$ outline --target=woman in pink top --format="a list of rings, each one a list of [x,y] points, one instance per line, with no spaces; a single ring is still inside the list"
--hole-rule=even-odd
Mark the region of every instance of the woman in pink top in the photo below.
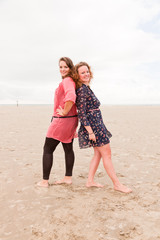
[[[65,177],[61,180],[56,182],[56,184],[66,183],[67,184],[72,184],[72,172],[74,163],[73,140],[76,134],[76,129],[78,124],[77,111],[75,103],[76,99],[75,86],[76,88],[75,79],[75,71],[74,66],[70,58],[64,57],[59,60],[60,73],[62,77],[62,81],[59,85],[55,92],[54,101],[54,110],[53,114],[52,121],[47,132],[46,138],[44,146],[43,159],[43,180],[36,185],[43,187],[49,187],[49,181],[48,183],[50,172],[52,167],[53,159],[53,153],[59,143],[61,142],[65,153],[65,157],[66,171]]]

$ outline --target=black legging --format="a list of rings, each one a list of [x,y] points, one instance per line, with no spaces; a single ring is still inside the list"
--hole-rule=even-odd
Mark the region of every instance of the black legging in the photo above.
[[[53,162],[53,153],[57,146],[60,142],[59,140],[54,139],[50,138],[46,138],[44,146],[43,159],[43,179],[48,180],[49,178],[49,177]],[[62,143],[65,154],[65,159],[66,171],[65,176],[72,176],[72,172],[74,163],[74,159],[73,144],[73,139],[71,143]]]

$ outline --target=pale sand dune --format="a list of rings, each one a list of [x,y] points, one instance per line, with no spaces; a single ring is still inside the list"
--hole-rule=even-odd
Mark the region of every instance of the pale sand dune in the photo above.
[[[0,118],[1,123],[0,128],[0,184],[0,240],[83,240],[122,240],[126,239],[143,240],[160,240],[160,125],[160,106],[103,106],[102,111],[107,128],[112,132],[113,136],[111,142],[113,161],[117,174],[121,181],[133,189],[133,193],[127,195],[114,191],[110,180],[105,172],[101,162],[95,179],[106,186],[101,189],[86,189],[85,186],[92,149],[79,150],[77,138],[74,143],[76,158],[73,181],[73,186],[56,186],[52,185],[54,181],[61,178],[64,173],[64,159],[61,145],[58,146],[54,155],[55,160],[50,179],[51,186],[48,190],[35,187],[35,183],[39,181],[42,175],[41,166],[42,151],[46,132],[50,122],[53,106],[0,106]]]

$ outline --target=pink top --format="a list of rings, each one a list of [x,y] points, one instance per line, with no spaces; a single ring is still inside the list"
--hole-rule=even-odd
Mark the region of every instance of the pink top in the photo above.
[[[70,118],[53,118],[53,120],[51,123],[47,132],[47,137],[56,139],[64,143],[68,143],[71,142],[74,137],[76,137],[76,130],[78,123],[78,117],[72,117]],[[54,109],[53,116],[61,117],[60,115],[56,113],[57,107],[58,109],[60,105],[63,109],[64,107],[65,102],[70,101],[74,102],[73,106],[69,112],[66,116],[72,116],[77,115],[77,109],[75,103],[76,99],[75,86],[75,82],[69,77],[67,77],[63,79],[62,80],[55,92],[54,101]]]

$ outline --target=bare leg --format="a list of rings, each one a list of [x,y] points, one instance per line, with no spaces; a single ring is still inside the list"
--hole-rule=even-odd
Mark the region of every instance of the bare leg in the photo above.
[[[95,147],[94,149],[94,155],[91,161],[89,169],[88,179],[86,185],[86,187],[103,187],[103,185],[94,182],[94,178],[95,174],[100,162],[101,156],[99,152]]]
[[[120,183],[120,182],[117,176],[116,175],[112,162],[111,157],[111,151],[110,146],[111,145],[107,144],[101,147],[97,147],[98,150],[101,155],[103,160],[103,164],[105,169],[106,170],[108,175],[111,179],[113,183],[114,187],[115,190],[126,193],[132,192],[133,191],[129,188]]]

